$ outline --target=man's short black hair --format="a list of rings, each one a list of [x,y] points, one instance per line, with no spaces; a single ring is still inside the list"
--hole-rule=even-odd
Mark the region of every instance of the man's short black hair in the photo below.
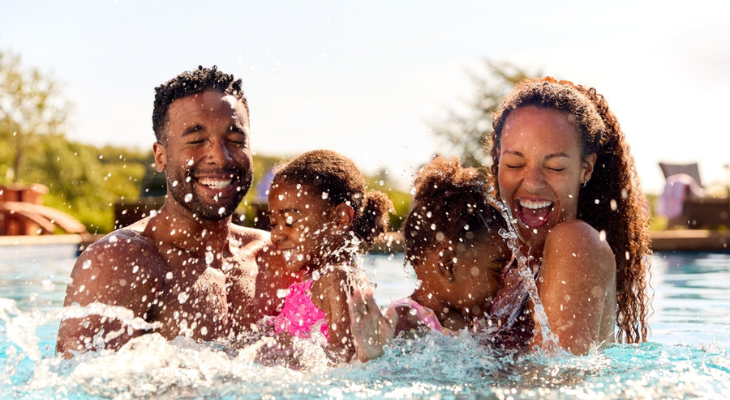
[[[243,92],[241,79],[235,79],[233,75],[218,71],[217,66],[206,68],[199,66],[197,70],[183,72],[178,76],[155,88],[156,92],[152,119],[154,131],[157,141],[164,144],[164,126],[166,122],[168,109],[171,103],[175,100],[208,90],[213,90],[234,96],[242,102],[248,114],[248,104]]]

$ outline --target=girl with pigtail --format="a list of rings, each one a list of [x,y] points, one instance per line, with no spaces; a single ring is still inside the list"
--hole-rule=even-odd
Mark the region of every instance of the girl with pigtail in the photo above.
[[[280,314],[273,321],[275,333],[297,337],[310,337],[316,327],[327,340],[326,353],[332,362],[348,362],[355,352],[350,325],[347,299],[353,288],[367,284],[367,278],[356,262],[364,248],[386,231],[389,211],[394,207],[385,194],[375,191],[367,192],[363,176],[351,160],[333,151],[319,150],[305,153],[277,169],[269,193],[269,211],[272,245],[286,258],[288,271],[301,277],[301,282],[290,287]]]

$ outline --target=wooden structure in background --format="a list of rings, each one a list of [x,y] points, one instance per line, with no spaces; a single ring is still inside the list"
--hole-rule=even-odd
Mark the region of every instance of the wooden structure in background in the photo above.
[[[59,229],[67,233],[82,234],[88,234],[85,226],[77,220],[64,212],[42,205],[44,195],[48,192],[48,188],[41,184],[17,184],[8,186],[0,187],[0,235],[12,235],[25,236],[54,234]]]

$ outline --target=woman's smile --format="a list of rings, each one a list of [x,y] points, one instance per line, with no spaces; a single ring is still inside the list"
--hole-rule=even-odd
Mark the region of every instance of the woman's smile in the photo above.
[[[585,156],[581,154],[578,130],[565,113],[551,109],[534,106],[527,106],[514,111],[508,118],[503,131],[499,164],[499,180],[500,194],[518,222],[518,233],[523,242],[534,248],[541,248],[550,229],[561,222],[577,218],[578,198],[580,183],[590,178],[595,157],[591,155]]]

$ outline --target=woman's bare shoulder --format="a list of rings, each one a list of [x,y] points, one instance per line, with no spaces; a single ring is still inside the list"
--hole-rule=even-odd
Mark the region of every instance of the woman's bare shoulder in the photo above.
[[[579,256],[579,253],[585,253],[600,257],[608,257],[613,258],[613,253],[609,244],[606,240],[605,234],[603,234],[584,221],[580,220],[571,220],[557,225],[552,229],[546,240],[544,253],[546,256],[551,253],[560,252],[566,252],[570,251],[572,256],[576,251],[575,256]]]

